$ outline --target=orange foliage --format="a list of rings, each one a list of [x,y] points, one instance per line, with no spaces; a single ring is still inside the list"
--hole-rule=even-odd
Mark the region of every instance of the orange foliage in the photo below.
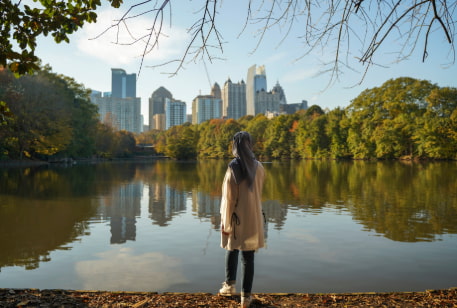
[[[292,126],[289,130],[289,132],[293,133],[294,132],[295,132],[298,127],[298,122],[296,119],[292,124]]]
[[[213,119],[211,119],[209,123],[210,125],[219,126],[223,124],[224,122],[224,120],[223,119],[215,118]]]

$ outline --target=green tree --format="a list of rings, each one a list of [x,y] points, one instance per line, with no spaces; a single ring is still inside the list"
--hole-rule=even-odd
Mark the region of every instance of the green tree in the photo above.
[[[115,132],[114,135],[116,143],[115,154],[116,157],[131,157],[135,151],[136,143],[133,133],[124,130],[120,130]]]
[[[14,115],[13,120],[10,124],[10,134],[7,138],[11,141],[12,146],[11,150],[12,155],[21,158],[25,156],[44,155],[49,156],[65,150],[71,138],[72,131],[70,106],[73,102],[73,93],[67,89],[65,81],[50,72],[45,68],[32,76],[23,76],[18,79],[14,78],[10,72],[6,70],[0,71],[0,74],[5,75],[2,79],[6,81],[0,85],[2,89],[0,93],[1,97],[10,107],[11,111]]]
[[[99,122],[95,134],[95,148],[97,156],[103,158],[113,158],[116,146],[115,139],[115,135],[112,127],[105,124]]]
[[[10,128],[11,130],[11,124],[13,120],[13,115],[10,110],[6,102],[0,100],[0,156],[0,160],[8,157],[9,139],[10,134],[11,136]]]
[[[417,119],[417,124],[418,128],[413,137],[417,144],[419,156],[440,159],[457,159],[457,89],[446,87],[445,88],[433,89],[426,98],[428,104],[427,109],[423,117]]]
[[[70,142],[64,155],[76,158],[81,157],[89,157],[95,154],[96,150],[95,145],[95,136],[94,132],[96,132],[99,120],[97,115],[98,107],[91,103],[89,99],[75,99],[73,105],[71,118],[72,134]]]
[[[350,156],[350,152],[347,146],[347,141],[348,131],[347,126],[344,125],[344,121],[347,120],[345,110],[339,107],[335,109],[330,111],[326,115],[327,121],[325,129],[325,132],[328,137],[329,147],[329,154],[331,158],[346,158]]]
[[[231,157],[231,141],[235,133],[241,130],[242,126],[236,121],[232,119],[225,120],[221,119],[213,119],[200,124],[199,127],[198,156],[204,158],[226,158]]]
[[[192,126],[188,123],[186,124],[174,126],[168,129],[166,133],[166,149],[165,154],[170,157],[180,160],[196,159],[197,155],[197,136],[196,132]]]
[[[216,138],[214,132],[218,126],[222,124],[222,120],[218,119],[214,119],[209,121],[206,121],[198,125],[198,145],[197,149],[199,157],[204,158],[216,158],[217,152],[215,148]]]
[[[265,151],[266,129],[270,120],[268,120],[263,114],[259,114],[254,117],[248,116],[249,120],[244,123],[242,119],[239,120],[240,124],[244,127],[243,129],[250,133],[252,137],[254,142],[253,149],[255,154],[259,156],[265,155]]]
[[[1,18],[0,27],[0,66],[7,67],[14,73],[22,74],[39,69],[39,58],[35,55],[35,51],[37,44],[37,38],[42,35],[46,36],[50,34],[54,39],[56,43],[64,42],[69,42],[69,35],[81,28],[87,22],[95,22],[97,17],[95,11],[101,4],[100,0],[78,0],[62,1],[52,0],[48,1],[44,0],[39,1],[40,5],[32,5],[22,4],[21,1],[4,0],[1,3],[2,10],[0,14]],[[114,7],[118,7],[122,2],[122,0],[106,0]]]
[[[270,158],[277,159],[286,158],[291,158],[295,156],[295,125],[296,115],[281,115],[270,120],[266,129],[265,134],[266,138],[264,144],[264,155]]]
[[[324,158],[329,156],[329,139],[326,132],[327,118],[322,110],[319,106],[313,105],[298,122],[296,142],[296,146],[300,157],[305,158]]]
[[[395,158],[405,155],[414,156],[416,152],[413,134],[416,129],[415,119],[423,114],[427,105],[426,98],[432,90],[438,87],[428,81],[403,77],[389,80],[379,87],[363,91],[346,109],[349,120],[348,146],[355,158]]]

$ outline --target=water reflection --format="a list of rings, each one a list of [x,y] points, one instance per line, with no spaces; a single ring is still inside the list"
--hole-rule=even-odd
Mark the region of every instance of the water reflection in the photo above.
[[[457,168],[455,162],[444,162],[417,164],[392,162],[361,162],[304,161],[297,163],[275,163],[266,165],[267,170],[272,176],[267,179],[266,199],[278,200],[282,204],[288,204],[287,208],[296,208],[309,213],[319,213],[324,208],[331,207],[338,211],[349,211],[353,218],[364,226],[364,230],[373,231],[392,240],[405,242],[428,241],[438,240],[440,235],[448,233],[457,233]]]
[[[90,222],[100,221],[109,223],[110,231],[109,244],[120,244],[137,239],[137,218],[141,216],[141,200],[147,198],[148,217],[153,225],[164,227],[171,225],[175,217],[190,210],[195,218],[209,223],[212,230],[219,230],[220,220],[219,213],[221,186],[227,162],[221,161],[209,161],[194,163],[182,163],[170,161],[160,161],[152,163],[134,163],[83,165],[70,168],[46,168],[0,169],[0,263],[0,267],[19,266],[29,269],[36,269],[41,262],[50,261],[50,251],[72,248],[72,242],[90,234]],[[442,234],[457,234],[457,164],[448,162],[415,164],[363,162],[301,161],[282,163],[264,163],[267,174],[264,193],[264,211],[268,220],[268,227],[277,230],[285,229],[288,216],[291,210],[317,216],[325,210],[332,209],[338,214],[349,215],[366,230],[395,241],[410,242],[439,240]],[[82,262],[80,271],[82,275],[95,265]],[[148,191],[149,196],[143,196],[143,191]]]
[[[186,209],[186,192],[180,191],[160,182],[150,182],[149,185],[149,211],[150,217],[154,223],[160,226],[167,226],[173,218],[173,216],[185,211]]]
[[[143,184],[140,182],[131,182],[133,183],[124,184],[114,188],[108,195],[104,195],[99,198],[99,205],[97,213],[97,218],[104,220],[109,220],[111,235],[110,244],[119,244],[124,243],[128,240],[134,241],[136,237],[136,217],[140,215],[140,205],[143,189]]]
[[[152,290],[163,290],[174,284],[187,283],[188,281],[182,272],[182,266],[183,262],[181,259],[156,252],[152,252],[136,255],[132,248],[117,248],[97,254],[98,259],[77,262],[75,267],[78,275],[83,281],[83,289],[90,290],[121,290],[130,291],[147,290],[152,288]]]

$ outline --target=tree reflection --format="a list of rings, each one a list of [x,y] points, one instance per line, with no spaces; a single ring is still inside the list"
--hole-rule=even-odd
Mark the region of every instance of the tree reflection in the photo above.
[[[74,185],[82,175],[62,170],[58,171],[46,168],[28,169],[1,169],[0,186],[6,188],[0,195],[0,268],[6,266],[21,266],[27,269],[34,269],[38,267],[40,262],[50,261],[50,252],[57,249],[71,249],[70,244],[88,231],[88,225],[87,220],[94,215],[96,208],[91,200],[86,199],[78,190],[73,190]],[[61,176],[65,172],[70,176]],[[84,190],[84,185],[80,188]]]
[[[284,227],[288,209],[296,209],[307,212],[318,213],[329,207],[351,213],[355,221],[363,225],[365,231],[372,231],[396,241],[433,241],[439,235],[447,233],[457,233],[457,225],[456,164],[452,162],[424,163],[377,162],[355,161],[331,161],[306,160],[300,161],[264,163],[267,174],[264,190],[264,209],[269,222],[274,223],[274,228],[279,230]],[[196,163],[165,162],[157,164],[143,176],[155,191],[165,188],[161,185],[167,185],[176,189],[176,193],[185,191],[192,199],[192,210],[197,217],[211,218],[214,224],[214,229],[218,229],[219,206],[222,180],[227,167],[227,161],[210,160]],[[154,197],[160,204],[150,210],[156,223],[163,225],[172,219],[173,211],[168,210],[168,216],[160,213],[167,210],[158,208],[164,203],[158,198]]]
[[[343,207],[350,211],[355,220],[365,226],[364,230],[377,232],[392,240],[410,242],[435,240],[437,235],[457,232],[456,164],[452,162],[424,163],[372,162],[356,161],[345,162],[325,161],[303,161],[296,163],[274,163],[265,165],[270,176],[266,184],[265,197],[291,205],[304,211],[313,211],[332,206]]]
[[[219,231],[221,186],[228,162],[221,159],[195,162],[158,161],[143,163],[118,163],[76,166],[69,168],[48,168],[0,169],[0,264],[0,268],[6,266],[22,266],[29,269],[37,268],[40,262],[50,261],[50,251],[58,249],[71,249],[72,242],[89,233],[89,222],[95,219],[110,222],[110,243],[117,244],[136,239],[136,219],[141,213],[141,199],[147,198],[149,216],[153,224],[164,227],[171,224],[175,216],[188,211],[197,219],[210,223],[212,228]],[[263,206],[269,225],[277,231],[287,227],[287,217],[289,210],[318,214],[329,209],[336,209],[338,214],[351,215],[355,221],[363,226],[363,230],[375,233],[395,241],[410,242],[439,240],[442,234],[457,234],[457,167],[456,162],[415,163],[347,161],[313,161],[263,163],[267,174],[263,196]],[[149,195],[143,196],[143,187],[148,187]]]

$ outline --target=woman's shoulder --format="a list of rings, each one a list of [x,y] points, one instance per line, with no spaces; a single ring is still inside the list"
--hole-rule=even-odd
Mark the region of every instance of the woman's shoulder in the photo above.
[[[261,170],[261,171],[264,175],[265,171],[263,165],[260,161],[257,161],[257,168],[255,169],[260,170]]]

